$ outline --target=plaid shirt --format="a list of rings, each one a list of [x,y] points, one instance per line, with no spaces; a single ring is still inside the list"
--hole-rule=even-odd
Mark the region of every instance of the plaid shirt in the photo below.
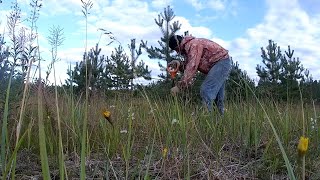
[[[180,89],[188,87],[191,83],[197,71],[207,74],[214,65],[218,61],[229,58],[228,51],[218,44],[210,40],[202,38],[197,38],[190,36],[185,36],[180,45],[180,49],[181,53],[185,58],[185,67],[184,74],[181,81],[177,82],[177,85]]]

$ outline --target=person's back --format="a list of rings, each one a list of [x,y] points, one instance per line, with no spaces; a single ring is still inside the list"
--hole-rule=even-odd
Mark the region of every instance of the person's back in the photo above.
[[[191,57],[195,55],[196,54],[201,54],[199,65],[197,69],[201,72],[205,74],[207,74],[213,65],[220,60],[226,59],[229,58],[228,51],[224,48],[215,42],[204,38],[197,38],[190,36],[185,36],[180,44],[181,48],[183,54],[184,52],[187,57],[187,63],[189,63],[188,61],[197,59]]]

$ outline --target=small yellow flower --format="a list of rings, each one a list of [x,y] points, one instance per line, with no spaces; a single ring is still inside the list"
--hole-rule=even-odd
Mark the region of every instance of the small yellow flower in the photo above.
[[[112,126],[113,124],[111,120],[111,112],[106,110],[102,112],[104,113],[103,114],[104,118],[105,118],[109,121]]]
[[[301,136],[299,142],[298,147],[298,151],[299,155],[305,155],[307,151],[308,148],[309,138],[308,138]]]
[[[163,158],[167,157],[168,152],[168,148],[164,148],[162,151],[162,156]]]
[[[103,116],[107,119],[108,118],[110,118],[111,114],[111,112],[106,110],[103,112]]]

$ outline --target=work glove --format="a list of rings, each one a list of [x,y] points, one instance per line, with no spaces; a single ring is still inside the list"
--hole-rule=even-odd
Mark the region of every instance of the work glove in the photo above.
[[[174,97],[175,96],[180,92],[180,90],[177,86],[173,86],[175,87],[171,88],[171,93]]]
[[[172,61],[168,63],[167,68],[170,69],[168,68],[172,69],[179,70],[180,65],[181,63],[177,60],[172,60]]]

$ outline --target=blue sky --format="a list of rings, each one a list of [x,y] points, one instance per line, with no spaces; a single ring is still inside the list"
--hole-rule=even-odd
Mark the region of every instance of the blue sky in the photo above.
[[[92,0],[94,5],[89,16],[88,35],[88,48],[93,47],[100,39],[99,27],[111,31],[125,48],[132,38],[136,38],[138,43],[142,40],[147,40],[149,45],[156,45],[161,33],[154,20],[168,4],[172,7],[176,16],[174,20],[178,20],[182,25],[181,34],[188,30],[193,36],[206,38],[216,41],[229,50],[230,54],[234,60],[239,62],[240,68],[246,71],[253,79],[258,80],[255,68],[257,64],[261,64],[261,47],[266,47],[270,38],[281,46],[282,51],[286,50],[289,44],[295,51],[295,56],[299,58],[305,68],[309,69],[314,79],[320,79],[320,52],[318,48],[320,44],[320,1],[314,0],[199,0]],[[43,6],[40,10],[40,17],[37,23],[39,28],[39,38],[41,54],[44,58],[49,57],[50,48],[46,39],[49,34],[49,29],[52,25],[63,27],[65,40],[59,50],[58,55],[61,60],[57,63],[58,77],[62,82],[67,77],[66,73],[67,67],[81,61],[84,50],[85,30],[83,14],[81,12],[81,0],[43,0]],[[10,10],[12,0],[4,0],[0,7],[0,28],[6,33],[6,16]],[[151,70],[154,78],[159,74],[158,60],[149,60],[145,52],[140,59],[146,62]],[[100,44],[106,56],[110,55],[111,51],[120,44],[114,43],[109,46],[105,46],[109,41],[106,36],[101,38]],[[26,19],[30,11],[29,0],[18,0],[23,13],[22,19]],[[49,59],[43,63],[42,69],[46,69]],[[29,23],[25,21],[20,25],[27,27]]]

